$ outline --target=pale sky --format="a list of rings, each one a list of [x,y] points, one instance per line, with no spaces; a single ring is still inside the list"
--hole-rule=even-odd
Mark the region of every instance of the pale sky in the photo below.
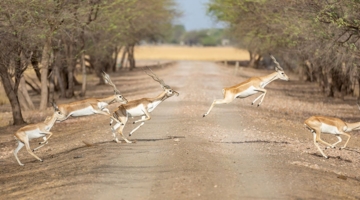
[[[175,19],[175,23],[184,25],[187,31],[203,29],[214,28],[221,28],[225,27],[220,24],[215,22],[215,20],[211,18],[213,17],[207,16],[206,9],[206,4],[211,0],[175,0],[178,5],[178,10],[180,10],[183,14],[183,15],[180,19],[176,20]]]

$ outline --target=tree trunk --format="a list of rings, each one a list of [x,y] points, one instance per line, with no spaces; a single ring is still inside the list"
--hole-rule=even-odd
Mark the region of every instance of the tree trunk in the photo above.
[[[39,60],[39,52],[37,48],[36,50],[34,50],[32,55],[30,59],[31,61],[32,66],[34,70],[39,81],[41,81],[41,75],[39,65],[38,58]]]
[[[54,72],[58,88],[60,89],[60,96],[61,98],[65,98],[66,96],[66,92],[64,82],[62,78],[60,72],[59,67],[60,66],[56,65],[54,67]]]
[[[307,80],[310,80],[308,81],[313,82],[314,80],[313,74],[314,72],[312,63],[308,60],[305,61],[305,65],[307,68],[306,67],[308,74],[307,72],[308,77]]]
[[[42,57],[40,65],[41,67],[41,93],[40,110],[42,110],[46,109],[48,102],[48,78],[47,80],[48,75],[50,59],[51,41],[51,36],[48,36],[48,37],[46,40],[42,54]]]
[[[9,100],[11,105],[13,117],[13,124],[16,125],[20,125],[25,124],[25,122],[22,116],[20,105],[17,94],[14,91],[11,82],[11,80],[7,73],[0,73],[1,78],[4,88],[4,89]]]
[[[68,88],[66,92],[66,97],[69,98],[73,97],[74,93],[74,65],[72,57],[72,50],[73,52],[72,46],[71,44],[67,44],[65,49],[67,50],[66,55],[66,57],[68,68],[67,78],[68,82]]]
[[[24,98],[26,105],[27,109],[34,110],[35,108],[35,107],[30,97],[26,88],[25,77],[23,76],[20,81],[19,89],[19,93],[21,93],[21,94]]]
[[[51,75],[49,79],[49,100],[50,102],[54,102],[55,100],[55,79],[54,66],[52,66],[53,68],[53,72],[52,70]]]
[[[358,91],[357,102],[360,106],[360,77],[359,75],[357,79],[358,83]]]
[[[134,69],[135,69],[136,65],[134,55],[134,45],[130,45],[132,46],[129,46],[128,53],[128,60],[130,65],[130,69],[129,69],[130,71]]]
[[[262,58],[262,56],[260,55],[255,59],[254,66],[252,67],[256,68],[260,68],[260,62]]]
[[[82,72],[82,85],[81,94],[79,95],[84,96],[85,96],[86,92],[86,88],[87,80],[86,81],[87,76],[86,72],[85,57],[84,52],[82,51],[80,60],[81,64]]]
[[[247,66],[248,67],[253,68],[255,66],[255,62],[256,54],[252,51],[249,50],[250,60]]]
[[[56,88],[60,90],[60,96],[61,98],[65,98],[66,96],[66,92],[65,87],[64,80],[61,75],[60,71],[60,67],[62,63],[61,60],[61,55],[59,50],[55,50],[54,53],[55,60],[54,63],[53,67],[54,81],[55,86],[57,86]]]
[[[128,46],[126,46],[123,51],[123,52],[120,63],[120,69],[124,68],[124,64],[128,51]]]
[[[115,47],[114,52],[115,52],[113,65],[112,67],[112,71],[115,72],[116,72],[118,61],[119,54],[122,48],[123,47]]]
[[[327,96],[330,97],[334,97],[334,92],[333,81],[332,77],[331,70],[330,70],[326,71],[325,77],[326,79],[325,91]]]
[[[23,77],[21,77],[17,91],[17,92],[14,90],[15,93],[17,93],[18,100],[20,105],[20,109],[23,111],[31,110],[30,109],[30,108],[22,92],[22,88],[21,79],[22,81]],[[13,90],[16,87],[14,82],[11,78],[10,80]]]
[[[35,92],[40,95],[41,94],[41,90],[38,84],[36,84],[36,82],[32,79],[30,78],[32,77],[27,77],[31,80],[32,80],[33,83],[29,82],[31,81],[25,80],[25,82],[26,84],[31,87],[31,89]]]

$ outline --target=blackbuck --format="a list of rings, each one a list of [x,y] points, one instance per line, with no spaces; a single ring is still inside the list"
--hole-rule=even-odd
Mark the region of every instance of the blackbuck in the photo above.
[[[110,120],[110,124],[112,132],[115,142],[120,143],[117,137],[116,130],[118,130],[118,132],[121,136],[128,144],[132,142],[124,137],[123,132],[124,127],[127,122],[129,117],[141,117],[141,119],[133,122],[133,124],[141,122],[141,124],[132,130],[129,135],[130,136],[137,130],[147,121],[151,119],[150,113],[156,108],[159,104],[175,94],[179,95],[179,93],[174,90],[169,86],[165,84],[163,80],[158,78],[156,74],[149,68],[150,73],[144,71],[157,82],[162,86],[163,92],[154,98],[144,98],[130,101],[126,104],[118,106],[118,108],[114,111]],[[117,122],[112,126],[113,121]]]
[[[204,117],[210,113],[215,104],[227,104],[231,102],[237,98],[245,98],[255,94],[259,92],[263,93],[257,97],[252,103],[252,105],[261,98],[261,99],[257,106],[260,106],[267,92],[268,91],[264,89],[268,84],[277,79],[285,80],[288,81],[289,79],[285,73],[283,69],[273,56],[271,54],[271,58],[275,64],[275,70],[277,71],[266,76],[256,77],[252,77],[245,81],[236,85],[226,88],[222,90],[224,96],[223,99],[215,99],[211,105],[209,109],[203,116]]]
[[[35,124],[31,124],[23,127],[18,130],[14,135],[15,139],[18,141],[18,145],[14,152],[13,152],[16,159],[20,166],[25,165],[21,163],[17,155],[19,150],[23,148],[24,144],[29,153],[37,159],[42,162],[42,159],[41,159],[32,152],[44,146],[48,141],[53,134],[54,133],[50,132],[51,129],[58,118],[62,116],[61,112],[59,111],[57,105],[53,104],[55,111],[53,115],[49,117],[47,117],[45,121]],[[43,142],[39,143],[40,145],[32,151],[30,147],[29,141],[33,139],[39,138],[43,136]]]
[[[340,150],[346,148],[347,145],[351,137],[348,133],[349,132],[355,130],[360,130],[360,122],[352,123],[347,123],[338,118],[327,117],[323,116],[313,116],[309,118],[304,122],[306,128],[310,130],[313,135],[313,140],[315,145],[322,155],[323,157],[328,158],[328,156],[324,154],[318,143],[320,142],[321,143],[327,145],[324,149],[331,148],[336,148],[336,145],[342,142],[342,137],[341,139],[340,135],[344,135],[347,136],[347,140],[344,145],[343,147],[339,148]],[[328,143],[321,139],[321,135],[322,133],[335,135],[337,137],[338,141],[332,144]]]
[[[58,107],[63,116],[57,120],[62,121],[63,121],[67,119],[67,118],[71,116],[75,117],[91,115],[96,114],[100,114],[110,116],[110,112],[107,108],[107,106],[111,104],[116,102],[124,104],[127,103],[127,99],[121,95],[119,90],[116,88],[115,84],[111,81],[110,77],[107,73],[103,72],[103,76],[105,83],[113,87],[114,91],[114,95],[108,96],[110,97],[101,98],[95,99],[97,98],[91,98],[65,104],[60,104]]]

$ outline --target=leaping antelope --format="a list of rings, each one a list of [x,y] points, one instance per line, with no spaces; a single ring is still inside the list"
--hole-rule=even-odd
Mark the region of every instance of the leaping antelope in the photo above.
[[[110,120],[110,125],[111,127],[114,119],[115,119],[116,124],[111,128],[112,132],[115,142],[120,143],[116,135],[115,129],[118,129],[118,132],[124,140],[128,143],[133,143],[126,139],[123,134],[123,130],[127,121],[129,117],[141,117],[141,119],[133,122],[133,124],[141,122],[141,124],[132,130],[129,135],[130,136],[138,129],[147,121],[151,119],[150,113],[156,108],[159,104],[175,94],[179,95],[179,93],[174,90],[169,86],[165,84],[163,80],[158,78],[156,74],[149,68],[151,74],[145,71],[145,72],[157,82],[161,84],[161,86],[164,91],[155,98],[144,98],[136,100],[130,101],[127,104],[121,105],[114,111]]]
[[[344,135],[348,137],[347,141],[346,142],[343,147],[340,148],[340,150],[346,148],[347,145],[351,137],[347,132],[349,132],[355,130],[360,130],[360,122],[352,123],[347,123],[341,120],[341,119],[329,117],[321,116],[313,116],[309,118],[304,122],[305,127],[310,130],[313,135],[314,143],[322,155],[326,158],[328,158],[328,156],[324,154],[319,145],[318,142],[320,142],[326,145],[325,149],[330,148],[335,148],[338,143],[342,142],[342,137],[341,139],[340,135]],[[333,134],[337,137],[338,141],[332,144],[326,142],[321,139],[321,133],[329,134]]]
[[[64,116],[58,119],[59,121],[63,121],[67,119],[68,117],[73,116],[73,117],[84,116],[95,114],[100,114],[110,116],[110,112],[109,111],[106,107],[110,104],[117,102],[125,104],[126,102],[127,104],[127,99],[121,95],[119,90],[116,88],[115,84],[111,81],[110,77],[107,73],[103,72],[103,77],[105,81],[105,83],[113,87],[114,91],[115,94],[105,98],[101,98],[97,99],[95,98],[91,98],[66,104],[62,104],[58,106],[58,107],[60,111],[63,115]]]
[[[48,141],[53,134],[54,133],[50,132],[51,129],[58,118],[62,116],[61,112],[57,108],[56,104],[53,104],[55,111],[53,115],[49,117],[47,117],[45,121],[35,124],[31,124],[21,128],[14,134],[15,138],[18,142],[18,144],[17,148],[13,152],[16,159],[20,166],[25,165],[21,163],[17,155],[18,151],[23,148],[24,144],[29,153],[37,159],[42,162],[42,159],[41,159],[32,152],[30,147],[29,142],[32,139],[43,137],[44,141],[40,143],[40,146],[39,146],[32,151],[34,151],[44,146]]]
[[[245,98],[250,96],[259,92],[263,93],[257,97],[252,103],[252,106],[258,99],[262,98],[261,99],[257,106],[260,106],[267,92],[268,91],[264,89],[266,85],[277,79],[285,80],[288,81],[289,79],[287,75],[285,73],[283,69],[272,55],[270,56],[275,64],[275,70],[277,71],[266,76],[258,77],[252,77],[245,81],[241,83],[234,86],[229,87],[222,90],[224,97],[223,99],[215,99],[211,105],[208,111],[202,116],[204,117],[210,113],[215,104],[222,104],[226,103],[226,104],[231,102],[236,98]]]

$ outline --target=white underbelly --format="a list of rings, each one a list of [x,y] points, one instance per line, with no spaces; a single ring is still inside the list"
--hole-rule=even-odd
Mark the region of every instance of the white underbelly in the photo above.
[[[257,93],[258,91],[255,90],[256,88],[252,86],[249,87],[249,88],[241,92],[236,95],[236,98],[244,98],[252,95]]]
[[[91,115],[95,113],[92,107],[90,106],[79,110],[73,111],[71,114],[71,116],[77,117],[78,116],[82,116]]]
[[[127,111],[130,115],[131,117],[142,116],[146,114],[143,111],[144,107],[140,105],[139,106],[129,109],[127,109]],[[149,103],[147,106],[147,110],[150,114],[161,102],[162,101],[154,101],[156,102]]]
[[[338,134],[340,133],[337,127],[335,126],[333,126],[326,124],[323,123],[321,126],[321,132],[324,133],[334,134]]]
[[[127,109],[128,114],[132,117],[134,117],[141,116],[145,114],[142,110],[140,106],[135,107],[130,109]]]
[[[34,129],[36,130],[26,131],[27,137],[28,135],[29,140],[42,137],[46,134],[42,133],[41,133],[39,129]]]

